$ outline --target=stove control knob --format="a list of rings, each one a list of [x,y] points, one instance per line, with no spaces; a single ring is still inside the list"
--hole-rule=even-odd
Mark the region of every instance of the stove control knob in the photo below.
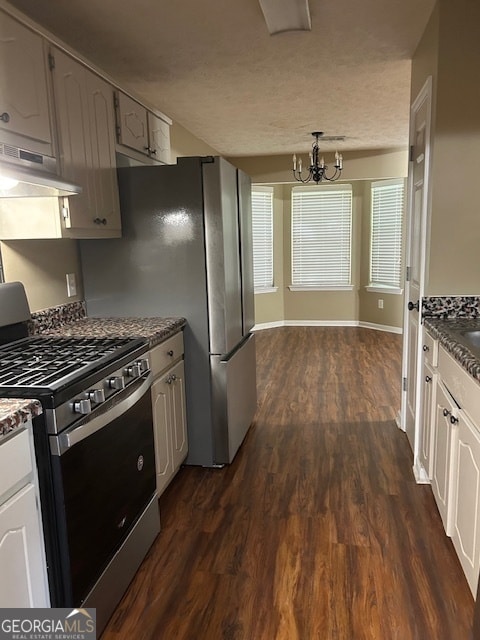
[[[92,410],[90,399],[80,399],[82,400],[77,400],[73,402],[73,410],[75,413],[86,414],[90,413]]]
[[[129,366],[125,369],[127,377],[136,378],[140,376],[142,372],[140,363],[137,362]]]
[[[105,401],[105,393],[103,389],[92,389],[87,392],[89,397],[90,401],[95,403],[96,405]]]
[[[138,361],[139,366],[140,365],[142,373],[149,370],[150,366],[149,364],[149,360],[147,358],[143,358]]]
[[[125,388],[125,381],[124,376],[115,376],[113,377],[108,379],[108,387],[111,389],[117,390],[121,390]]]

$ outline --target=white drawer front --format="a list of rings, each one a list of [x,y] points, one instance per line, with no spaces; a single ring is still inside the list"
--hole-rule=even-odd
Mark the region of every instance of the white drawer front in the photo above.
[[[440,375],[445,385],[463,410],[467,413],[476,425],[480,425],[480,384],[470,376],[454,358],[442,347],[439,348],[439,359],[438,366]]]
[[[23,479],[27,477],[32,471],[32,463],[28,430],[22,429],[15,435],[1,444],[0,445],[0,503],[3,502],[2,496]]]
[[[150,351],[150,355],[151,369],[154,377],[166,368],[172,365],[177,360],[183,356],[184,351],[183,332],[179,332],[173,336],[156,346]]]

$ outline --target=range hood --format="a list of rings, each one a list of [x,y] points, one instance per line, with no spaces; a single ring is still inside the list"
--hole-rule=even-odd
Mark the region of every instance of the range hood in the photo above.
[[[50,197],[69,196],[81,193],[82,188],[59,177],[55,171],[57,162],[53,158],[0,143],[0,198]]]

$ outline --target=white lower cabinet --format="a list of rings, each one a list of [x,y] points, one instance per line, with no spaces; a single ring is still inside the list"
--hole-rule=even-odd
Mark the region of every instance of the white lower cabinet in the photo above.
[[[0,445],[0,467],[2,471],[2,480],[0,489],[0,608],[12,607],[17,608],[49,607],[49,600],[45,557],[37,488],[35,482],[33,451],[31,433],[27,429],[23,429]]]
[[[453,505],[452,540],[472,593],[476,595],[480,564],[480,433],[463,411],[458,411],[458,439],[454,469],[453,484],[454,488]]]
[[[432,488],[447,535],[450,535],[468,583],[474,597],[476,596],[480,565],[480,427],[480,384],[441,346],[438,359],[433,446]]]
[[[452,490],[453,486],[452,477],[452,463],[455,453],[457,430],[456,425],[451,421],[455,414],[456,407],[448,391],[439,379],[436,390],[435,419],[433,450],[432,489],[446,533],[450,536],[452,529]]]
[[[157,495],[160,496],[172,479],[186,457],[188,450],[185,386],[183,351],[183,335],[180,333],[154,348],[151,352],[152,371],[154,376],[154,382],[152,386],[152,400],[156,457],[157,481]]]
[[[431,481],[433,470],[433,448],[435,436],[435,417],[436,397],[437,375],[436,370],[426,361],[424,361],[423,368],[423,387],[422,410],[422,424],[420,450],[420,460],[429,480]]]

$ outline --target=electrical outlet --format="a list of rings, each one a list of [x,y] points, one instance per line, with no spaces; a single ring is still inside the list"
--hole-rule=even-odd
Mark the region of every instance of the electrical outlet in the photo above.
[[[384,303],[383,299],[378,299],[378,307],[379,309],[383,309],[384,307]]]
[[[67,289],[67,293],[68,297],[73,297],[77,295],[76,278],[74,273],[69,273],[71,274],[66,274]]]

